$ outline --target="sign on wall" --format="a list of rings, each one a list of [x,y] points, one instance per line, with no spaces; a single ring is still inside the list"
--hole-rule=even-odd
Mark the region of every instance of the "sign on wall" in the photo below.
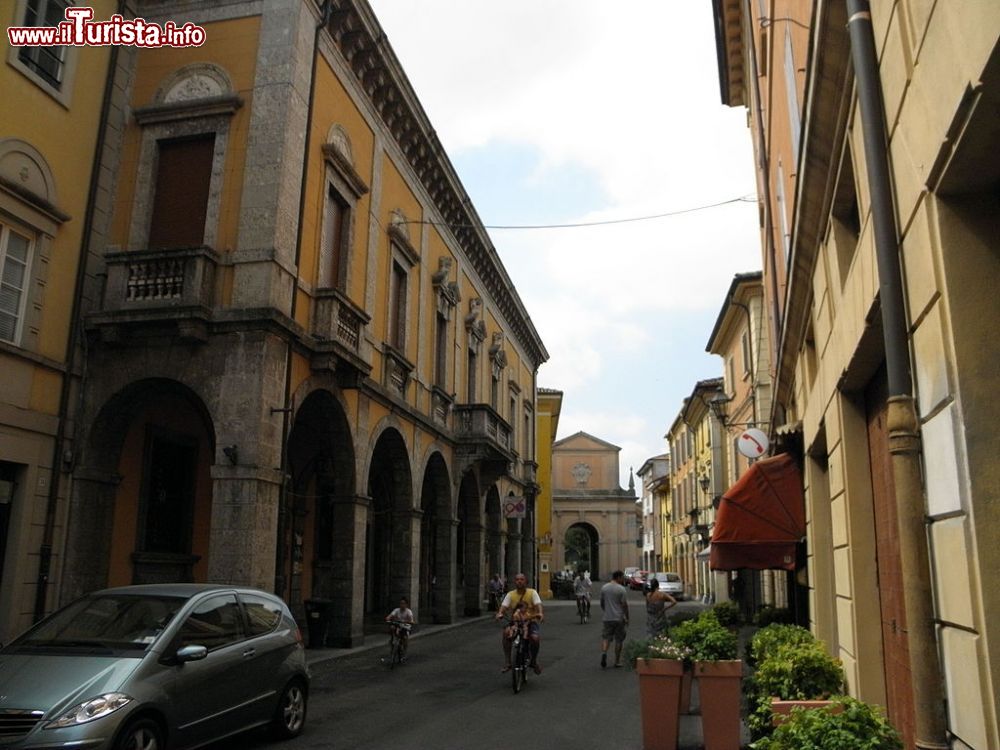
[[[503,513],[504,517],[509,519],[513,518],[516,519],[525,518],[527,505],[524,497],[512,496],[507,496],[503,501]]]

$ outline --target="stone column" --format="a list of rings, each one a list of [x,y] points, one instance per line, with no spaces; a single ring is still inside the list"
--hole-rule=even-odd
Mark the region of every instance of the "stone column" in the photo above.
[[[508,585],[509,588],[513,587],[513,581],[514,577],[517,573],[524,572],[522,568],[521,551],[521,537],[520,528],[521,524],[520,520],[511,519],[509,522],[506,546],[506,566]]]
[[[65,556],[66,561],[60,594],[61,603],[65,603],[91,591],[107,586],[110,563],[110,536],[113,524],[116,491],[121,477],[113,473],[78,467],[74,473]]]
[[[479,616],[482,612],[483,597],[485,591],[482,571],[483,567],[484,547],[484,527],[480,524],[467,523],[466,534],[464,577],[464,614],[468,616]]]
[[[368,496],[336,496],[332,501],[333,527],[333,541],[330,583],[329,589],[333,613],[327,636],[328,645],[346,648],[362,645],[364,638],[364,581],[366,553],[366,528],[371,501]]]
[[[433,572],[434,580],[432,588],[433,622],[442,624],[453,622],[456,615],[455,600],[453,593],[456,576],[456,557],[457,537],[456,530],[459,524],[457,519],[446,520],[442,519],[436,523],[435,528],[436,566]]]
[[[279,473],[272,469],[260,469],[254,466],[230,466],[217,464],[211,467],[213,487],[208,573],[208,582],[244,585],[273,591],[275,578],[277,514],[281,487]]]
[[[409,509],[393,512],[392,535],[393,558],[390,562],[390,605],[394,607],[398,604],[399,598],[405,596],[413,606],[418,605],[420,589],[419,575],[420,565],[420,543],[422,511]]]

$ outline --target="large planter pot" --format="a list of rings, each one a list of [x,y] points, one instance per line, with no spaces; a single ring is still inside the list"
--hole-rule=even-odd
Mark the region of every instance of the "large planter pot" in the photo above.
[[[636,670],[639,676],[640,703],[644,750],[676,750],[678,738],[679,717],[678,713],[681,682],[684,672],[683,661],[662,659],[641,659],[636,660]]]
[[[771,699],[772,722],[774,726],[777,726],[785,720],[790,715],[793,708],[798,707],[806,709],[814,709],[821,708],[830,710],[834,713],[840,713],[843,709],[843,705],[829,700],[784,700],[776,698]]]
[[[694,676],[699,679],[699,683],[703,736],[705,750],[732,750],[740,747],[742,660],[730,661],[695,661]]]
[[[693,678],[691,669],[685,669],[681,682],[679,708],[679,714],[686,715],[691,713],[691,697]]]

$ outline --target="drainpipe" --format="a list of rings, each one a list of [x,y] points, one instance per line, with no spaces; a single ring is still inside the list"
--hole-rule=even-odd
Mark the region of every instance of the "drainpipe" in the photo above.
[[[42,542],[39,549],[39,566],[34,600],[33,621],[37,622],[44,617],[46,610],[57,513],[62,474],[64,469],[64,444],[69,407],[72,391],[73,371],[79,331],[82,327],[81,314],[83,288],[86,280],[87,260],[90,251],[94,209],[100,178],[100,171],[107,134],[107,124],[120,48],[114,45],[110,52],[107,74],[98,124],[98,135],[95,145],[82,232],[82,238],[74,289],[69,332],[65,357],[66,369],[61,385],[57,427],[54,438],[50,478]],[[120,0],[117,13],[125,15],[125,1]],[[81,376],[80,388],[84,387]]]
[[[272,413],[282,412],[279,503],[278,514],[274,592],[282,597],[288,581],[284,574],[284,561],[291,556],[292,550],[286,549],[285,538],[287,534],[292,510],[289,506],[288,477],[288,439],[292,408],[291,401],[293,366],[293,343],[289,339],[286,356],[284,404],[282,408],[271,408]],[[315,28],[306,119],[306,130],[304,140],[302,173],[300,185],[299,218],[297,229],[294,264],[296,277],[293,281],[292,296],[290,306],[290,318],[294,325],[297,308],[297,288],[303,229],[302,215],[307,185],[312,114],[314,106],[315,81],[319,54],[319,42],[322,31],[329,24],[332,13],[331,0],[323,0],[320,9],[320,18]]]
[[[921,476],[919,427],[914,403],[905,307],[886,139],[886,128],[869,0],[847,0],[852,59],[862,122],[880,288],[880,300],[889,391],[887,424],[895,489],[908,644],[915,715],[915,747],[919,750],[944,750],[948,749],[940,661],[936,640],[923,488]]]

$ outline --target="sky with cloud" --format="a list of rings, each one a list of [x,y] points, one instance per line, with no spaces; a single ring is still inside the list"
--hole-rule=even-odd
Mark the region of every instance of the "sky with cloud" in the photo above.
[[[614,4],[592,0],[517,0],[505,3],[476,0],[369,0],[480,217],[488,227],[584,223],[660,215],[713,204],[723,205],[656,219],[577,228],[489,229],[490,235],[551,357],[539,370],[539,385],[564,391],[558,438],[583,430],[621,447],[622,486],[628,483],[628,471],[667,449],[663,437],[697,380],[722,375],[721,359],[703,351],[734,274],[761,268],[751,143],[745,110],[721,105],[711,6],[707,0],[627,0]]]

